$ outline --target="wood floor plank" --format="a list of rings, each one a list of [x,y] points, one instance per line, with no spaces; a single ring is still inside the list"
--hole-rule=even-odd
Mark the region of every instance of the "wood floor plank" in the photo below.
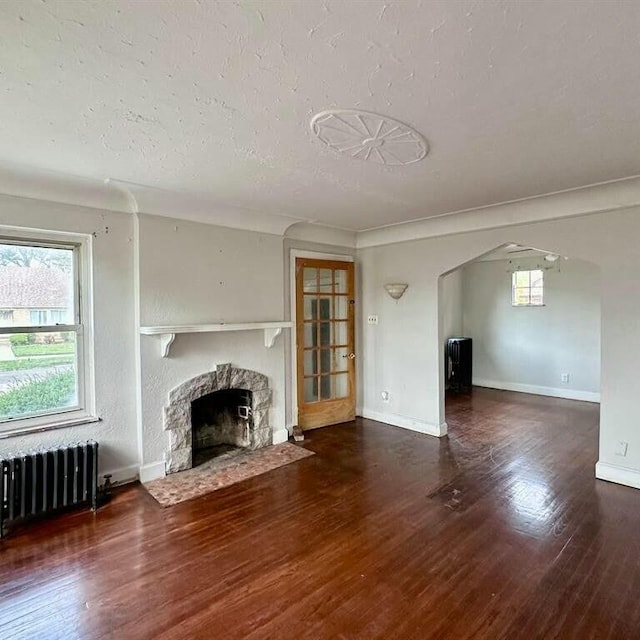
[[[447,398],[448,437],[439,439],[366,420],[308,432],[303,444],[317,455],[202,497],[163,510],[139,484],[122,489],[94,515],[80,511],[23,527],[0,544],[0,636],[3,640],[30,638],[161,640],[179,639],[434,639],[628,639],[640,637],[640,491],[594,480],[599,420],[598,405],[483,389]]]

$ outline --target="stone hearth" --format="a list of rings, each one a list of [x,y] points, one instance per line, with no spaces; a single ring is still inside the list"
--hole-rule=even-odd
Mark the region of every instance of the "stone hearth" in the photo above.
[[[167,474],[192,468],[192,433],[191,404],[194,400],[216,391],[232,389],[244,389],[252,392],[252,428],[247,449],[256,449],[272,444],[273,430],[269,423],[269,409],[271,405],[271,393],[266,376],[258,372],[234,367],[230,364],[219,364],[214,371],[205,373],[188,380],[169,392],[169,404],[164,407],[164,428],[169,434],[169,447],[165,455],[165,469]]]

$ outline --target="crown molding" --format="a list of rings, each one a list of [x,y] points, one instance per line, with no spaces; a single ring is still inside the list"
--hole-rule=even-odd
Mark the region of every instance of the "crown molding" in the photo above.
[[[636,176],[628,178],[499,204],[456,212],[444,215],[359,232],[357,236],[357,249],[386,245],[413,240],[498,228],[507,226],[572,217],[618,210],[640,205],[640,177]]]
[[[355,248],[357,240],[357,232],[356,231],[309,222],[299,222],[289,227],[285,234],[286,238],[341,247]]]
[[[125,194],[100,180],[87,178],[40,169],[17,166],[0,165],[0,194],[96,209],[128,213],[132,213],[131,204]]]
[[[192,221],[283,236],[289,227],[304,219],[268,213],[259,213],[236,206],[221,205],[210,199],[109,178],[102,180],[88,178],[41,169],[11,165],[0,165],[0,194],[107,211],[133,214],[142,213]]]
[[[259,213],[233,205],[220,205],[206,198],[110,178],[104,182],[126,196],[133,209],[132,213],[140,213],[227,227],[283,236],[289,227],[305,220],[298,218],[268,213]]]
[[[123,213],[142,213],[282,236],[313,242],[319,242],[359,249],[414,240],[605,212],[640,206],[640,176],[632,177],[524,199],[436,216],[358,232],[320,224],[314,221],[278,214],[257,212],[234,205],[222,205],[211,199],[115,179],[97,180],[45,170],[14,166],[0,165],[0,194]]]

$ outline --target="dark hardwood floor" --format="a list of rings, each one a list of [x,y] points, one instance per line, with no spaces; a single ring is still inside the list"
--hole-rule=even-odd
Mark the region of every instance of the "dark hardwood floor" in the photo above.
[[[466,639],[634,639],[640,637],[640,491],[594,480],[598,433],[598,405],[475,388],[473,393],[448,399],[449,438],[438,439],[366,420],[309,432],[303,444],[317,455],[204,497],[163,510],[140,485],[124,488],[95,515],[80,511],[22,528],[0,544],[0,638],[167,639]]]

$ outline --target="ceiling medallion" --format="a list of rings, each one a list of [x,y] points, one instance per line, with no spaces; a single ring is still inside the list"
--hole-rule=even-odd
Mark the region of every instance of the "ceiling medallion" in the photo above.
[[[404,165],[422,160],[428,153],[429,147],[424,137],[409,126],[389,117],[365,111],[336,109],[320,112],[313,117],[310,124],[313,133],[323,142],[331,148],[359,159],[387,165]]]

